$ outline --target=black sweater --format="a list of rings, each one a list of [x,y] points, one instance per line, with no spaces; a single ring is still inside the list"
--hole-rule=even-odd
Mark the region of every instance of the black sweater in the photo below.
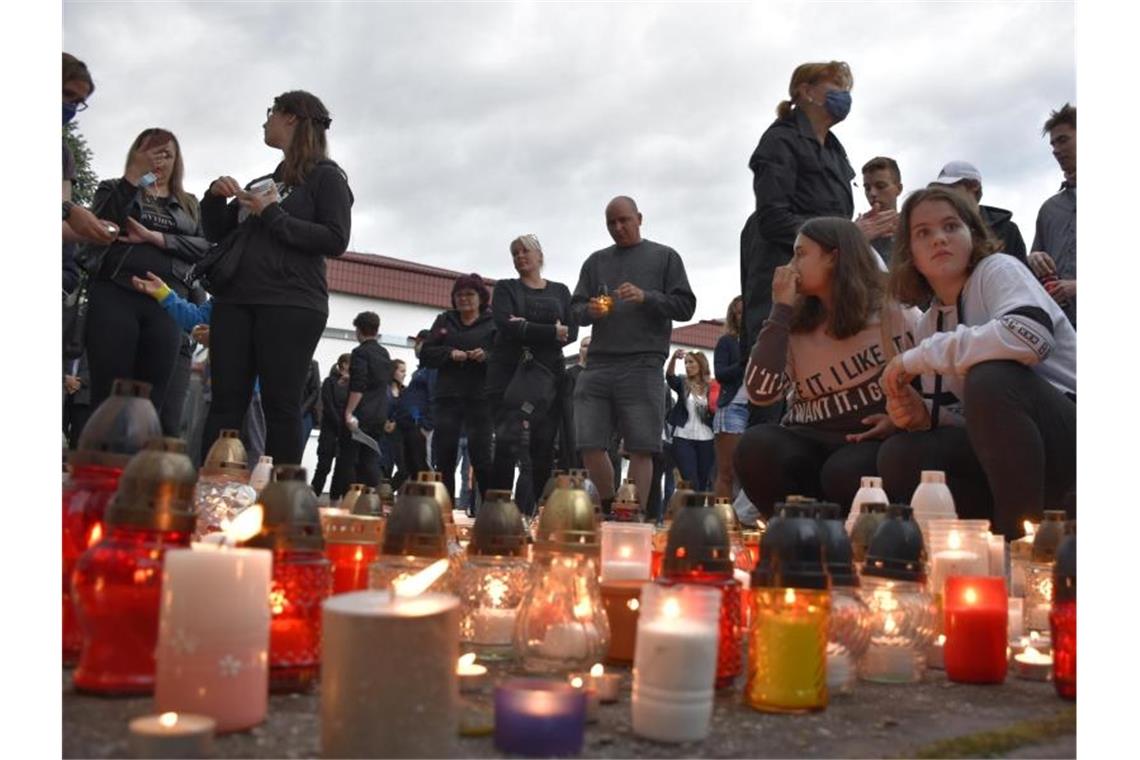
[[[483,311],[471,325],[463,325],[457,310],[449,310],[440,314],[433,323],[430,333],[421,346],[420,358],[422,365],[439,369],[433,399],[448,398],[460,398],[472,400],[482,400],[485,396],[486,371],[495,337],[495,324],[490,310]],[[470,351],[482,347],[489,357],[483,362],[472,361],[456,362],[450,356],[452,350]]]
[[[568,287],[563,283],[548,281],[543,289],[535,289],[525,286],[520,279],[497,280],[492,299],[492,313],[496,330],[494,349],[487,368],[486,386],[489,394],[501,394],[510,382],[525,347],[530,349],[535,359],[552,371],[557,378],[564,372],[563,350],[564,342],[558,342],[556,321],[568,327],[568,342],[576,341],[578,329],[572,322],[570,311],[571,296]],[[511,316],[524,318],[511,321]]]
[[[388,398],[387,389],[392,377],[392,364],[389,353],[375,340],[366,340],[358,345],[351,353],[349,380],[349,391],[362,393],[362,397],[354,412],[363,430],[370,433],[380,432],[388,416]]]
[[[323,160],[311,171],[300,186],[288,187],[281,185],[282,165],[278,166],[274,174],[252,180],[246,188],[265,178],[272,177],[277,180],[281,201],[265,207],[260,216],[250,215],[239,221],[242,209],[236,199],[227,204],[225,199],[207,192],[201,204],[203,229],[211,242],[220,242],[230,234],[237,237],[229,243],[242,248],[240,262],[232,279],[213,293],[219,303],[298,306],[328,314],[328,294],[325,257],[338,257],[346,250],[350,235],[353,198],[345,173],[331,160]]]

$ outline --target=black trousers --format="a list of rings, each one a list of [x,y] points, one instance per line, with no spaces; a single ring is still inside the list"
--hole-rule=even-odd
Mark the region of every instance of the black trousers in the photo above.
[[[774,512],[774,504],[792,494],[819,497],[838,504],[847,512],[859,486],[861,476],[874,474],[881,441],[846,442],[842,434],[826,433],[802,426],[791,427],[763,424],[748,428],[742,436],[734,456],[736,475],[748,497],[767,520]]]
[[[255,377],[260,380],[260,395],[266,423],[266,453],[274,458],[275,464],[299,464],[302,456],[302,433],[301,410],[305,382],[313,353],[327,321],[327,315],[311,309],[287,306],[245,305],[216,303],[211,318],[212,403],[203,438],[204,451],[215,440],[222,428],[239,428],[252,395]]]
[[[392,480],[392,489],[397,489],[406,481],[415,477],[418,472],[428,470],[426,438],[417,425],[408,423],[398,423],[397,427],[392,436],[394,458],[397,468]]]
[[[885,441],[878,454],[878,470],[891,499],[907,502],[917,486],[922,470],[944,470],[960,517],[991,519],[992,530],[1010,539],[1022,536],[1022,520],[1040,518],[1045,508],[1064,508],[1075,518],[1076,456],[1076,404],[1030,368],[1012,361],[991,361],[975,365],[967,374],[965,385],[966,428],[941,427],[928,431],[899,434]]]
[[[164,431],[174,430],[173,435],[186,439],[188,431],[185,416],[185,412],[190,379],[193,345],[185,334],[179,336],[179,347],[168,383],[166,393],[159,411],[160,422]]]
[[[331,471],[338,447],[337,430],[330,425],[326,424],[320,428],[317,446],[317,461],[311,483],[313,490],[318,496],[323,492],[326,481]]]
[[[561,399],[557,399],[546,414],[534,417],[524,414],[520,409],[505,407],[500,394],[491,399],[494,411],[495,438],[491,488],[511,490],[514,485],[516,503],[525,516],[533,514],[537,498],[541,492],[554,466],[554,443],[560,428],[561,418],[559,413],[562,407]],[[519,465],[519,482],[514,484],[516,463]]]
[[[368,446],[353,439],[350,432],[346,430],[339,436],[332,486],[330,490],[330,499],[337,499],[346,492],[349,485],[353,483],[361,483],[369,487],[378,487],[382,474],[381,455]],[[380,444],[384,436],[382,430],[360,428]]]
[[[85,341],[91,380],[90,406],[93,410],[108,397],[115,379],[124,378],[144,381],[152,385],[151,399],[157,410],[162,408],[182,340],[182,332],[172,317],[150,296],[124,288],[110,281],[95,280],[90,283],[88,310]],[[179,436],[178,421],[171,416],[162,420],[164,435]]]
[[[485,399],[449,398],[435,398],[433,407],[434,431],[432,442],[434,463],[454,503],[456,496],[454,480],[458,457],[458,445],[462,430],[466,432],[469,456],[474,470],[479,498],[493,481],[492,472],[492,419],[490,402]]]

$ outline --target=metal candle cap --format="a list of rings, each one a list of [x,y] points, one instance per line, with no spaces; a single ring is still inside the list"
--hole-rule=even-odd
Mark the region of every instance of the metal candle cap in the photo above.
[[[454,523],[452,512],[454,508],[452,500],[444,484],[440,473],[432,471],[420,471],[417,475],[415,483],[422,484],[428,484],[433,488],[433,492],[438,502],[444,523]],[[413,481],[407,481],[401,490],[407,489]]]
[[[674,577],[699,572],[732,576],[734,566],[731,554],[729,534],[723,519],[712,507],[715,497],[709,492],[690,492],[685,498],[685,504],[676,513],[668,532],[667,543],[662,566],[663,576]]]
[[[122,468],[151,440],[163,435],[157,412],[150,399],[151,385],[142,381],[119,379],[114,381],[111,395],[96,408],[84,426],[76,450],[70,454],[69,460],[72,466],[89,465]]]
[[[365,487],[363,483],[351,483],[342,497],[339,507],[351,513],[357,499],[363,494]]]
[[[763,540],[760,561],[752,574],[751,587],[819,589],[829,589],[829,579],[824,560],[821,521],[816,518],[817,508],[809,502],[780,505],[779,518],[770,521]]]
[[[261,532],[246,542],[246,546],[279,550],[306,550],[321,551],[324,547],[317,498],[308,484],[305,469],[296,465],[279,465],[274,470],[274,480],[265,486],[258,498],[264,509],[264,519]]]
[[[923,583],[925,579],[925,564],[926,554],[920,526],[913,519],[913,509],[907,505],[893,504],[888,507],[885,519],[879,524],[868,546],[863,574],[891,579]]]
[[[396,555],[441,558],[448,556],[445,528],[433,482],[409,481],[401,488],[392,511],[387,520],[381,552],[386,555]]]
[[[383,505],[379,494],[376,488],[370,487],[366,487],[362,494],[358,496],[352,506],[351,514],[361,516],[379,517],[383,515]]]
[[[107,526],[130,526],[165,531],[190,532],[195,522],[194,493],[197,477],[193,464],[187,455],[185,443],[178,438],[154,438],[130,460],[120,479],[117,492],[108,506],[105,519]]]
[[[239,431],[232,429],[222,429],[216,441],[211,446],[202,465],[201,474],[204,477],[223,475],[244,482],[248,482],[248,457],[245,447],[241,441]]]
[[[544,548],[544,544],[554,540],[554,534],[568,531],[578,535],[595,534],[592,541],[573,541],[579,545],[588,546],[591,553],[595,553],[600,549],[597,539],[598,524],[594,504],[578,479],[570,475],[564,475],[558,477],[539,519],[539,523],[536,538],[536,548]]]
[[[818,503],[817,508],[819,521],[823,542],[824,556],[828,573],[833,587],[858,587],[859,581],[853,561],[853,553],[851,541],[846,531],[840,506],[832,503]]]
[[[478,512],[472,530],[471,539],[467,549],[468,555],[521,557],[525,555],[527,536],[521,513],[512,499],[511,490],[487,490],[485,499]]]

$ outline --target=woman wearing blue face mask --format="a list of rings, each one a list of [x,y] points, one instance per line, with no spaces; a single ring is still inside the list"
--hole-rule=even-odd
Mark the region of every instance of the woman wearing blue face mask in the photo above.
[[[749,351],[772,307],[771,295],[773,274],[777,267],[788,264],[793,254],[793,242],[800,227],[810,218],[826,215],[852,219],[854,208],[852,187],[855,174],[843,146],[830,129],[846,118],[850,110],[853,76],[846,62],[834,61],[823,63],[803,63],[794,70],[789,86],[789,99],[779,102],[776,119],[763,134],[748,164],[754,175],[755,208],[741,233],[741,280],[744,303],[744,350]],[[752,423],[778,421],[780,405],[754,411]],[[859,225],[868,239],[880,231],[870,228],[873,222],[860,220]]]

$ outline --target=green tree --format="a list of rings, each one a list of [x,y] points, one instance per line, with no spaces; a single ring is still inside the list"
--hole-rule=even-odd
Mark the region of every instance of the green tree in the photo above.
[[[77,122],[72,121],[63,127],[63,137],[74,158],[76,167],[76,174],[72,184],[72,197],[75,202],[84,205],[90,205],[95,189],[98,183],[98,178],[91,166],[93,154],[87,145],[85,138],[79,130]]]

